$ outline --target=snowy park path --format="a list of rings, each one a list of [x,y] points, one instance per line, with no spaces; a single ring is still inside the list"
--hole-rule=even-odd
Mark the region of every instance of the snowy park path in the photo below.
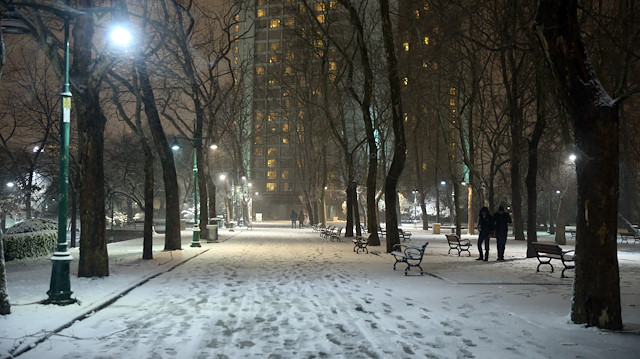
[[[21,356],[25,358],[488,358],[497,356],[507,358],[598,358],[613,354],[618,358],[638,358],[638,335],[600,332],[567,323],[571,289],[570,280],[561,280],[558,273],[535,273],[535,259],[482,263],[446,254],[446,244],[430,240],[425,259],[425,276],[403,276],[403,268],[392,272],[393,259],[380,248],[371,248],[379,254],[354,254],[351,243],[331,243],[306,230],[260,229],[238,232],[223,243],[204,245],[206,251],[130,292],[111,305],[76,323]],[[637,294],[637,275],[627,290]]]

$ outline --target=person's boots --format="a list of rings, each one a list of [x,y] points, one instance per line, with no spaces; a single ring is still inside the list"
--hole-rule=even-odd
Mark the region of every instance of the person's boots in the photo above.
[[[489,254],[489,250],[488,249],[485,253],[484,259],[482,260],[487,261],[488,261]]]
[[[483,256],[481,251],[480,254],[478,258],[475,260],[482,261],[483,260]]]

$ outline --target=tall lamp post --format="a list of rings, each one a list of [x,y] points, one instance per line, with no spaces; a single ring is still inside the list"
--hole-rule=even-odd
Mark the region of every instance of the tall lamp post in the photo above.
[[[197,164],[197,156],[196,141],[201,140],[207,139],[210,137],[204,138],[194,138],[178,137],[174,137],[174,139],[171,147],[173,151],[180,149],[178,139],[183,139],[192,142],[193,146],[193,189],[194,211],[194,223],[191,247],[201,247],[200,236],[199,220],[198,211],[198,186],[197,175],[198,171]],[[214,138],[209,138],[213,141],[210,147],[212,150],[217,148]]]
[[[69,174],[69,151],[70,133],[71,101],[72,95],[70,89],[69,77],[70,59],[70,21],[71,15],[67,11],[70,7],[70,0],[64,0],[65,10],[37,4],[10,2],[7,15],[2,20],[2,31],[11,34],[28,34],[31,30],[14,11],[12,7],[32,7],[53,13],[63,18],[64,22],[64,79],[61,96],[60,154],[59,169],[58,228],[57,248],[52,257],[52,271],[47,299],[42,302],[48,304],[67,305],[78,301],[71,297],[72,292],[70,288],[70,263],[73,258],[68,250],[67,241],[67,221]],[[132,38],[125,28],[118,28],[118,33],[111,33],[111,39],[119,39],[117,45],[125,47]]]

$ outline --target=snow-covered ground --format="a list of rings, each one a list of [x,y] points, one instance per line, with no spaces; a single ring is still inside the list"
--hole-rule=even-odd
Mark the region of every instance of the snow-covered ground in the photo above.
[[[202,248],[189,248],[190,232],[183,232],[183,251],[158,252],[152,261],[141,261],[141,239],[109,244],[111,276],[99,279],[76,278],[77,250],[73,250],[72,290],[81,303],[63,307],[37,304],[48,290],[51,266],[47,259],[8,262],[8,287],[13,313],[0,318],[0,358],[22,353],[19,358],[489,358],[640,358],[640,245],[619,245],[624,332],[608,332],[571,324],[568,319],[573,279],[561,279],[558,266],[553,274],[546,267],[536,274],[537,259],[525,259],[525,244],[508,240],[506,262],[495,262],[495,240],[489,262],[476,262],[474,245],[471,258],[448,254],[445,236],[411,228],[413,245],[429,242],[423,266],[426,275],[403,276],[403,269],[392,271],[393,259],[382,247],[370,247],[372,254],[354,253],[350,240],[336,243],[323,239],[310,230],[255,226],[253,230],[220,231],[221,243],[211,244],[204,242]],[[155,237],[157,251],[162,249],[162,236]],[[97,309],[114,298],[115,302]]]

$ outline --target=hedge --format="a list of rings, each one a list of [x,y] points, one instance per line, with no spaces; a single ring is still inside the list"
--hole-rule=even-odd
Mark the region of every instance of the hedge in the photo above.
[[[24,258],[41,256],[51,254],[56,250],[57,244],[57,231],[53,230],[46,230],[44,231],[14,234],[7,234],[3,236],[5,260],[7,261]]]

